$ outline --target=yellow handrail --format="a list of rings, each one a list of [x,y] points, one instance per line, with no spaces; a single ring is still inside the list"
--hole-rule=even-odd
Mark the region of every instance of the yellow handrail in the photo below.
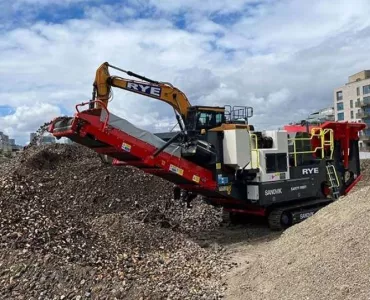
[[[312,128],[311,131],[311,136],[308,138],[291,138],[287,140],[289,141],[293,141],[293,152],[289,152],[289,154],[293,154],[294,156],[294,165],[297,166],[297,154],[308,154],[318,152],[316,151],[321,150],[321,158],[325,158],[325,146],[329,146],[330,148],[330,159],[332,159],[334,150],[334,138],[333,129]],[[321,145],[310,151],[296,151],[296,141],[310,141],[315,137],[319,137],[320,139],[320,143]],[[329,132],[329,140],[324,139]],[[318,134],[317,130],[319,130]]]
[[[254,148],[250,147],[251,151],[251,167],[254,168],[253,163],[253,152],[257,153],[256,154],[257,160],[257,164],[255,168],[258,168],[260,164],[259,159],[259,155],[258,142],[257,135],[255,134],[250,134],[251,139],[254,140],[254,145],[256,146],[252,147]]]

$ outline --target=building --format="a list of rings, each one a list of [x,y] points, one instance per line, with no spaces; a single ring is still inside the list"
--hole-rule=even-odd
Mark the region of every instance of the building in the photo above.
[[[305,121],[311,124],[321,124],[328,121],[335,121],[335,116],[334,107],[328,107],[323,109],[322,109],[310,114],[306,120]]]
[[[53,136],[49,135],[47,136],[42,136],[40,140],[40,143],[43,144],[52,144],[56,143],[56,138]]]
[[[335,121],[334,107],[328,107],[316,111],[312,113],[305,119],[298,122],[293,122],[288,125],[284,125],[284,130],[286,130],[289,132],[305,132],[326,122],[331,121]]]
[[[30,133],[30,142],[32,142],[32,140],[36,137],[36,133]]]
[[[4,153],[5,152],[11,152],[12,150],[12,145],[11,147],[9,136],[4,134],[3,132],[0,132],[0,151]]]
[[[360,143],[359,143],[361,150],[370,150],[370,70],[364,70],[348,77],[348,81],[346,84],[334,90],[334,98],[335,120],[338,121],[342,121],[361,122],[365,123],[368,127],[360,133]]]
[[[43,135],[38,139],[37,144],[41,145],[42,144],[52,144],[56,143],[56,138],[54,136],[50,135]],[[36,137],[36,133],[30,133],[30,143]]]

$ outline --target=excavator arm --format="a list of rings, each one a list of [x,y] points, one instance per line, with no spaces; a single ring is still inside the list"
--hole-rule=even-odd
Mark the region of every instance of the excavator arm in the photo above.
[[[97,69],[94,84],[93,100],[101,100],[106,106],[111,96],[111,87],[115,87],[163,101],[172,106],[176,112],[180,115],[183,121],[187,119],[188,109],[191,105],[183,92],[168,83],[155,81],[145,77],[123,69],[113,66],[106,62]],[[122,78],[118,76],[111,76],[109,72],[109,67],[113,68],[134,77],[141,79],[144,81],[139,81]],[[99,102],[95,102],[96,108],[100,108]]]

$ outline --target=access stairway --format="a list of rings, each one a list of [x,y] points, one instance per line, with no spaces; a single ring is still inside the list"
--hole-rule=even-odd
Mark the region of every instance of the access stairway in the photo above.
[[[179,188],[205,196],[211,201],[217,202],[230,201],[235,202],[235,200],[217,191],[217,183],[216,175],[206,169],[180,157],[179,153],[179,149],[172,145],[168,145],[164,150],[160,149],[168,144],[151,133],[137,128],[125,120],[118,117],[111,113],[106,109],[92,109],[79,112],[78,107],[89,103],[83,103],[76,106],[77,112],[74,117],[64,117],[56,118],[50,125],[49,131],[57,138],[66,137],[75,142],[91,149],[101,155],[106,155],[113,158],[114,165],[119,165],[123,164],[133,166],[140,169],[145,172],[155,175],[175,184]]]
[[[331,190],[334,199],[338,199],[340,196],[340,184],[334,164],[328,163],[327,167],[326,165],[327,173],[328,177],[329,187]]]

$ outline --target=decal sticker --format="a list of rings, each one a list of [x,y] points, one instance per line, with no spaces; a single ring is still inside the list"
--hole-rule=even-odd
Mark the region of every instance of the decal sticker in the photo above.
[[[222,176],[220,173],[218,176],[218,184],[223,184],[221,185],[228,184],[229,180],[228,181],[228,177],[222,177]]]
[[[269,196],[274,195],[282,194],[282,188],[278,188],[278,189],[265,190],[265,196]]]
[[[160,97],[161,93],[161,88],[157,86],[156,86],[141,84],[134,82],[128,82],[127,85],[127,89],[128,89],[142,93],[146,94],[151,96]]]
[[[314,212],[306,212],[308,213],[303,213],[299,215],[300,220],[303,220],[308,218],[314,215]]]
[[[128,152],[132,151],[131,150],[131,145],[127,144],[128,143],[123,143],[121,148],[125,151]]]
[[[219,191],[226,192],[229,194],[231,193],[232,187],[231,185],[226,185],[228,186],[221,186],[219,187]]]
[[[301,185],[303,186],[291,187],[291,191],[295,191],[300,190],[307,189],[307,185]]]
[[[216,169],[221,169],[221,163],[216,163]]]
[[[276,173],[271,175],[271,180],[279,180],[280,178],[280,173]]]
[[[171,164],[170,163],[169,169],[170,171],[182,176],[184,171],[184,170]]]
[[[200,177],[196,175],[193,175],[192,180],[197,183],[199,183],[200,179]]]
[[[302,169],[302,174],[304,175],[319,174],[319,168],[317,167],[313,167],[315,168],[306,168]]]

